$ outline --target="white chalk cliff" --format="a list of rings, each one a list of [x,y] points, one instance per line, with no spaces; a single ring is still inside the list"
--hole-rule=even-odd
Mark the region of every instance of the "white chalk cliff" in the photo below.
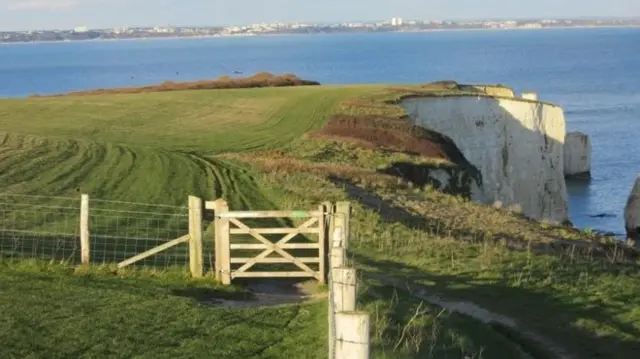
[[[564,152],[564,169],[566,177],[589,177],[591,169],[591,144],[588,136],[579,132],[568,132],[565,137]]]
[[[474,201],[486,204],[498,203],[506,207],[519,207],[524,215],[537,220],[558,223],[568,220],[568,200],[564,177],[563,148],[566,130],[563,109],[557,106],[532,100],[503,97],[475,96],[448,96],[444,97],[408,97],[401,101],[401,105],[415,124],[440,133],[451,138],[467,161],[479,170],[482,177],[480,189],[473,191],[471,196]]]

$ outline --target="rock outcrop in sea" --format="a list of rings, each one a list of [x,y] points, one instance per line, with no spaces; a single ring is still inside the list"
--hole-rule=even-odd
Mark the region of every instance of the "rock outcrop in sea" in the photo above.
[[[638,175],[632,188],[624,210],[625,227],[628,240],[629,240],[630,244],[640,247],[640,175]]]
[[[591,143],[588,135],[578,132],[567,132],[564,143],[564,171],[566,178],[577,179],[589,179],[591,176]]]

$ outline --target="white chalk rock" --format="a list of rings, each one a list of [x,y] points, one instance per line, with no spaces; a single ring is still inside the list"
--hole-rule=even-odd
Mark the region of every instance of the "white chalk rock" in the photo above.
[[[564,150],[564,173],[567,178],[590,178],[591,166],[591,143],[588,135],[578,132],[568,132],[565,137]]]
[[[640,175],[638,175],[633,186],[625,207],[624,213],[625,225],[627,236],[631,243],[635,243],[636,246],[640,245]]]
[[[466,159],[479,170],[482,176],[481,189],[472,195],[472,200],[486,204],[492,204],[499,201],[506,208],[519,207],[524,215],[537,220],[560,223],[568,219],[568,201],[563,170],[563,146],[565,138],[565,122],[562,108],[549,104],[533,101],[482,96],[450,96],[444,97],[410,97],[403,100],[401,105],[416,125],[438,132],[451,138]]]

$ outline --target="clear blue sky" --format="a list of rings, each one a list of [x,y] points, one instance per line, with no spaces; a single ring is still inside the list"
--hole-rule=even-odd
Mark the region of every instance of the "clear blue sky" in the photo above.
[[[172,25],[222,25],[280,21],[305,21],[312,22],[358,20],[377,20],[399,16],[405,18],[431,20],[450,19],[550,17],[615,16],[640,16],[640,0],[446,0],[0,0],[0,30],[50,29],[55,28],[69,29],[79,25],[86,25],[92,28],[123,26]]]

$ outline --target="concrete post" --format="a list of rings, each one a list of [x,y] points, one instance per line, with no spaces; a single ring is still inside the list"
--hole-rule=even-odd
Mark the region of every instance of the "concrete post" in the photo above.
[[[360,312],[342,312],[336,314],[336,343],[335,350],[336,354],[335,359],[369,359],[370,355],[370,319],[368,313]]]
[[[340,247],[331,248],[330,269],[341,267],[345,265],[346,252],[344,248]]]
[[[335,312],[351,311],[355,311],[356,307],[357,285],[356,270],[352,268],[346,268],[342,267],[332,269],[333,286],[332,289],[334,290],[333,297]]]
[[[351,207],[350,202],[342,201],[344,202],[337,202],[335,211],[334,216],[334,221],[335,225],[334,227],[334,231],[339,228],[342,228],[344,234],[340,237],[342,241],[341,247],[342,246],[348,250],[349,240],[349,227]]]

